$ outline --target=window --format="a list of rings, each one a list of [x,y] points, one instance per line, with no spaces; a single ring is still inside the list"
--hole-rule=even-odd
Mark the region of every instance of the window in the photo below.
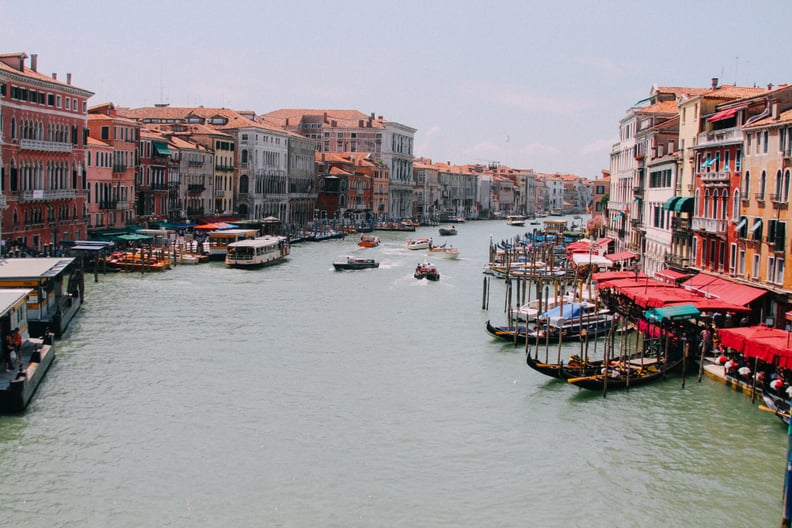
[[[759,278],[759,274],[760,256],[758,253],[754,253],[753,256],[753,262],[752,277],[753,279],[757,279]]]
[[[748,197],[750,193],[750,172],[746,170],[743,181],[743,190],[742,192],[744,196]]]
[[[739,172],[741,169],[741,149],[737,148],[735,155],[735,172]]]
[[[58,108],[61,108],[62,106],[62,99],[61,95],[56,95],[56,105],[54,105]]]
[[[102,126],[101,129],[100,134],[100,138],[103,140],[108,140],[109,138],[109,127],[107,126]]]
[[[740,249],[739,251],[739,255],[738,274],[742,276],[744,276],[745,272],[746,257],[746,253],[744,249]]]
[[[733,196],[732,205],[732,219],[736,221],[738,218],[739,211],[740,191],[736,189]]]
[[[763,133],[763,153],[768,153],[769,133],[766,129]]]
[[[766,186],[766,171],[763,170],[760,177],[759,188],[759,192],[757,198],[757,199],[761,199],[763,200],[765,196]]]

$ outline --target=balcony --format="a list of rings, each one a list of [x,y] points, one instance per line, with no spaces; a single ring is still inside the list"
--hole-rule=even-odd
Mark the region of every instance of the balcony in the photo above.
[[[204,185],[202,184],[188,184],[188,189],[187,189],[189,193],[201,193],[206,189]]]
[[[112,169],[114,174],[115,173],[123,173],[127,170],[128,166],[126,164],[120,163],[114,163]]]
[[[774,194],[770,196],[770,198],[774,209],[784,210],[788,208],[788,199],[785,199],[782,195],[778,194]]]
[[[203,167],[204,165],[204,161],[202,160],[189,160],[188,162],[188,166],[191,167]]]
[[[20,139],[20,150],[30,150],[44,152],[50,152],[71,153],[73,149],[73,145],[70,143],[47,141],[28,139]]]
[[[642,220],[638,218],[634,218],[630,220],[630,223],[633,228],[640,228],[642,225]]]
[[[5,209],[7,205],[6,195],[0,194],[0,209]]]
[[[116,200],[113,200],[109,201],[101,201],[98,205],[100,210],[116,210],[117,205],[118,201]]]
[[[697,147],[732,144],[743,144],[743,133],[741,129],[733,128],[717,130],[702,133],[698,135]]]
[[[217,197],[224,197],[225,195],[225,191],[221,189],[215,189],[214,195]]]
[[[723,183],[728,184],[730,180],[731,172],[727,171],[720,171],[718,172],[703,172],[699,173],[701,180],[704,184],[719,183]]]
[[[665,264],[670,267],[676,268],[683,269],[687,268],[690,264],[690,259],[687,257],[683,257],[667,253],[665,256]]]
[[[637,187],[633,187],[633,193],[635,197],[641,197],[641,199],[644,195],[645,190],[644,187],[640,186],[635,186]]]
[[[761,202],[763,204],[765,200],[765,193],[763,192],[759,192],[761,193],[755,193],[754,197],[757,202]]]
[[[691,222],[689,218],[674,217],[672,220],[672,230],[676,231],[685,232],[690,231]]]
[[[699,231],[717,235],[726,235],[728,226],[728,220],[724,219],[714,219],[698,217],[694,217],[692,223],[692,227],[694,231]]]
[[[74,199],[76,195],[75,190],[65,189],[63,190],[33,190],[21,191],[19,194],[19,202],[43,201],[62,200]]]

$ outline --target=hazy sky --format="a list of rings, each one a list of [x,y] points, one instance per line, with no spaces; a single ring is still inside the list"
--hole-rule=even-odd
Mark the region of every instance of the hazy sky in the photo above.
[[[364,1],[170,1],[166,0],[34,2],[0,0],[0,54],[21,51],[38,54],[38,70],[43,73],[72,74],[72,84],[94,92],[90,105],[111,101],[119,106],[138,107],[163,102],[176,106],[221,106],[264,113],[281,108],[356,109],[416,128],[415,155],[458,164],[494,161],[513,167],[594,177],[609,166],[609,150],[617,139],[619,120],[630,106],[647,96],[652,85],[707,87],[715,76],[725,83],[751,86],[792,82],[792,31],[792,0],[769,0],[563,1],[372,0]]]

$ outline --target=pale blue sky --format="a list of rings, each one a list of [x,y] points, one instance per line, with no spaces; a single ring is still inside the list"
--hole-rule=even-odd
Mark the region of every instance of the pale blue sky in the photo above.
[[[265,113],[280,108],[356,109],[416,128],[415,155],[460,164],[493,161],[518,168],[594,177],[609,166],[609,150],[617,139],[618,121],[632,104],[647,96],[652,85],[707,87],[715,76],[724,83],[761,86],[792,82],[790,71],[792,3],[788,0],[667,0],[663,2],[619,1],[415,1],[203,1],[40,1],[32,4],[0,0],[0,53],[23,51],[38,54],[39,72],[73,75],[73,84],[94,92],[90,105],[111,101],[120,106],[139,107],[165,101],[175,106],[222,106]]]

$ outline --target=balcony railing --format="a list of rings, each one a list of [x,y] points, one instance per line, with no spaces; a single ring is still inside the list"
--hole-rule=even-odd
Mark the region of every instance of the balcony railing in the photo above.
[[[117,205],[118,201],[116,200],[112,200],[110,201],[103,201],[99,202],[99,209],[102,210],[116,210]]]
[[[114,173],[122,173],[126,171],[128,167],[126,164],[120,163],[114,163],[112,169]]]
[[[676,218],[672,218],[672,230],[677,231],[690,231],[690,227],[691,223],[689,218],[674,217]]]
[[[641,186],[635,186],[637,187],[633,187],[633,194],[637,197],[643,197],[645,189]]]
[[[28,190],[19,192],[19,199],[21,202],[38,201],[60,200],[65,199],[74,199],[76,195],[74,190]]]
[[[46,152],[53,152],[70,153],[73,149],[73,145],[70,143],[59,142],[28,139],[20,139],[20,150],[32,150]]]
[[[694,217],[692,223],[692,227],[694,231],[701,231],[713,234],[722,235],[726,235],[728,224],[728,220],[722,219],[714,219],[698,217]]]
[[[781,195],[777,193],[770,196],[771,201],[774,209],[787,209],[788,205],[788,199]]]
[[[203,184],[188,184],[188,192],[193,193],[199,193],[203,192],[206,188]]]
[[[718,172],[703,172],[699,173],[700,176],[703,183],[729,183],[730,178],[731,174],[729,171],[720,171]]]
[[[117,201],[116,204],[116,210],[127,210],[130,208],[129,201]]]
[[[762,193],[755,193],[754,197],[756,201],[760,202],[764,202],[765,200],[765,193],[761,192]]]
[[[688,257],[683,257],[668,253],[665,256],[665,261],[666,265],[673,267],[682,268],[686,268],[689,266],[690,260]]]
[[[6,196],[1,194],[0,195],[0,209],[5,209],[7,205]]]
[[[698,135],[697,146],[732,144],[743,144],[743,133],[741,129],[733,128],[704,132]]]

